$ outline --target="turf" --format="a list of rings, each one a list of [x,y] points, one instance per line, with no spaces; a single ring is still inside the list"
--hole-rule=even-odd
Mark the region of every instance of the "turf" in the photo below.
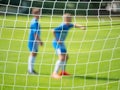
[[[39,48],[39,52],[36,61],[35,65],[35,69],[39,72],[39,75],[31,75],[27,74],[27,61],[29,54],[28,47],[27,49],[27,44],[29,29],[30,19],[31,21],[32,17],[24,16],[20,16],[8,15],[5,17],[2,15],[0,15],[0,27],[1,25],[0,32],[0,90],[119,90],[120,88],[120,17],[87,17],[79,16],[73,19],[73,22],[80,24],[86,25],[87,27],[85,31],[75,28],[71,29],[66,40],[66,44],[69,55],[69,59],[67,65],[67,71],[72,75],[68,76],[64,76],[61,80],[56,80],[51,78],[50,76],[53,70],[56,59],[57,61],[57,56],[52,46],[53,35],[52,34],[52,28],[58,25],[62,22],[62,20],[60,16],[53,16],[51,19],[51,16],[43,16],[39,21],[41,25],[41,37],[44,42],[44,46]]]

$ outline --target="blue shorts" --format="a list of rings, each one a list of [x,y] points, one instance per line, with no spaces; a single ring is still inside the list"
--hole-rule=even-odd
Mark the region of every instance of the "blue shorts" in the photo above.
[[[57,41],[54,40],[53,42],[53,46],[56,51],[57,54],[66,54],[67,52],[66,48],[64,43],[58,44]]]
[[[30,52],[38,52],[38,43],[28,43],[28,47]]]

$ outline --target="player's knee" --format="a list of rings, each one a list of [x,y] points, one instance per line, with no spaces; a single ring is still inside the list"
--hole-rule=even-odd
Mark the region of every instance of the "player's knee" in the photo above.
[[[68,60],[68,55],[66,53],[64,56],[64,60],[68,61],[66,60]]]
[[[61,58],[61,61],[65,61],[65,58]]]
[[[63,56],[62,56],[61,60],[63,61],[67,60],[67,56],[65,55]]]
[[[66,56],[66,60],[70,59],[69,58],[67,54]]]
[[[60,56],[59,59],[59,60],[64,61],[65,60],[64,56]]]
[[[37,55],[37,53],[32,53],[32,56],[36,57]]]

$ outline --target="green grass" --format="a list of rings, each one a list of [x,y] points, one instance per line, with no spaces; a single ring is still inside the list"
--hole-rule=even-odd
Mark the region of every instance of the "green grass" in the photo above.
[[[16,18],[15,16],[11,16],[9,15],[5,17],[1,15],[0,16],[0,26],[2,26],[0,29],[0,90],[119,90],[120,88],[120,17],[99,17],[101,18],[93,17],[88,17],[87,19],[83,17],[77,17],[75,18],[77,23],[80,24],[86,25],[88,26],[86,31],[83,31],[75,28],[71,29],[68,35],[66,42],[67,49],[69,54],[69,58],[67,66],[67,71],[73,75],[65,77],[64,78],[63,76],[61,80],[56,80],[51,78],[50,76],[53,70],[55,62],[57,59],[57,55],[55,55],[55,51],[52,47],[52,42],[53,36],[51,32],[52,28],[50,27],[54,27],[60,24],[62,20],[61,18],[56,16],[57,17],[50,18],[50,16],[41,17],[40,21],[42,30],[42,39],[44,42],[44,46],[40,48],[35,65],[35,69],[40,73],[38,76],[32,75],[28,75],[27,72],[27,61],[29,54],[28,48],[27,47],[28,33],[29,29],[26,27],[29,27],[30,21],[32,17],[23,16],[19,16]],[[14,27],[16,28],[11,28]]]

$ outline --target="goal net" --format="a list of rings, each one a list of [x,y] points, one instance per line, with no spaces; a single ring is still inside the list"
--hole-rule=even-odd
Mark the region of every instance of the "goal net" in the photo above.
[[[120,5],[120,0],[0,0],[0,90],[120,90]],[[51,78],[51,73],[52,75],[54,69],[55,63],[58,57],[52,45],[52,42],[54,38],[52,31],[55,27],[59,26],[63,21],[62,15],[65,13],[70,13],[72,16],[72,23],[74,24],[76,23],[81,25],[86,26],[86,30],[82,30],[78,28],[72,28],[69,32],[65,42],[66,47],[69,58],[67,62],[66,71],[71,74],[68,76],[62,76],[62,78],[58,80]],[[41,12],[39,21],[41,28],[41,38],[44,43],[44,45],[39,48],[38,54],[36,58],[34,66],[35,70],[40,74],[34,75],[28,74],[28,58],[30,53],[27,46],[28,42],[28,38],[30,29],[30,23],[33,17],[30,9],[34,7],[41,8]]]

